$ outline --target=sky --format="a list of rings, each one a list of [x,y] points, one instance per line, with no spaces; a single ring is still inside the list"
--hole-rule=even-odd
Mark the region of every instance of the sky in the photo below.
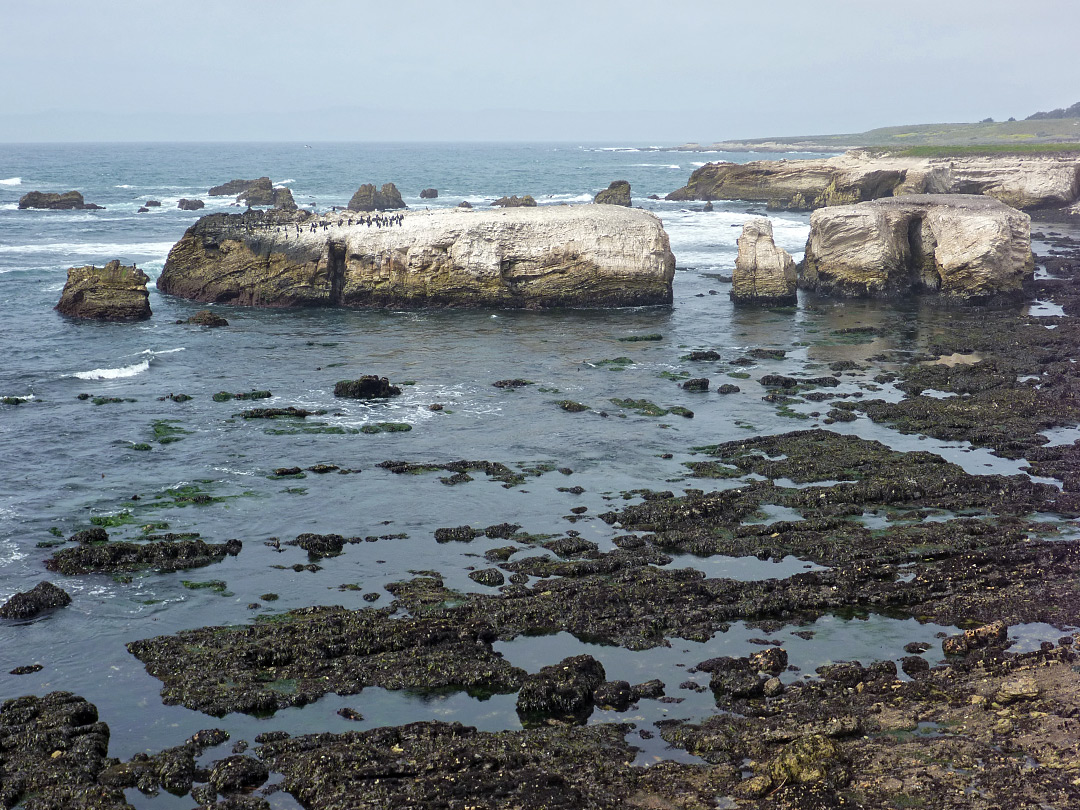
[[[1075,0],[810,0],[758,3],[697,0],[540,0],[533,2],[430,0],[189,0],[163,3],[129,0],[54,3],[0,0],[0,142],[75,141],[436,141],[523,140],[594,141],[662,145],[758,137],[859,132],[879,126],[1016,118],[1080,101],[1080,3]]]

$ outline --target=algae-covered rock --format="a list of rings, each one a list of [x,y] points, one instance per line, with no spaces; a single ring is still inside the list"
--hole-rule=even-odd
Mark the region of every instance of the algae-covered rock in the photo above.
[[[151,317],[148,292],[146,287],[149,277],[133,265],[124,267],[118,260],[112,260],[105,267],[87,266],[70,268],[60,301],[55,308],[59,312],[70,317],[98,320],[117,321],[145,320]]]
[[[52,608],[65,606],[71,603],[71,597],[62,589],[47,581],[42,581],[29,591],[16,593],[0,606],[0,618],[13,619],[27,619],[37,615],[43,611]]]
[[[343,380],[336,383],[334,389],[334,396],[340,398],[363,399],[372,399],[387,398],[400,395],[401,391],[400,387],[392,385],[386,377],[380,377],[376,375],[366,375],[354,380]]]
[[[606,204],[619,205],[627,207],[631,206],[631,187],[629,182],[624,180],[616,180],[611,183],[608,188],[601,191],[595,196],[593,202],[599,204]]]
[[[539,673],[528,678],[522,686],[517,698],[517,712],[525,721],[552,720],[582,724],[593,709],[593,694],[606,680],[605,668],[591,655],[580,655],[567,658],[555,665],[542,668]]]

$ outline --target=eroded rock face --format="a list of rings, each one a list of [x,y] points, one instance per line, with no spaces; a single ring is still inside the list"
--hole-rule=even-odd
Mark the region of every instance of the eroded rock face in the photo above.
[[[816,210],[811,217],[811,231],[801,269],[800,285],[820,292],[850,297],[900,295],[913,290],[934,293],[957,300],[994,298],[1019,294],[1023,280],[1033,274],[1029,216],[997,201],[977,195],[913,195],[844,206],[837,206]]]
[[[355,192],[348,205],[348,210],[359,212],[369,212],[379,210],[402,209],[406,207],[396,186],[392,183],[386,183],[378,190],[371,184],[364,184]]]
[[[735,199],[767,202],[770,208],[781,210],[808,210],[909,194],[975,194],[989,196],[1020,209],[1064,207],[1080,198],[1080,155],[1025,156],[993,155],[953,158],[924,158],[878,155],[862,150],[855,150],[827,159],[757,161],[745,164],[710,163],[694,171],[686,186],[666,196],[667,200],[694,200]]]
[[[489,306],[523,308],[562,306],[622,306],[670,303],[674,258],[660,220],[647,212],[613,206],[584,205],[493,211],[434,210],[406,214],[398,226],[377,228],[366,226],[347,212],[332,212],[315,219],[303,211],[290,218],[277,212],[209,215],[194,224],[172,250],[157,285],[161,291],[202,301],[261,306]]]
[[[83,196],[77,191],[72,190],[64,193],[45,193],[37,191],[32,191],[21,197],[18,205],[19,209],[80,210],[100,210],[104,207],[90,203],[85,203]]]
[[[758,217],[745,223],[738,241],[738,253],[732,278],[731,298],[736,301],[751,303],[794,303],[796,299],[797,273],[795,263],[791,255],[774,244],[771,221]]]
[[[71,317],[111,321],[148,319],[151,315],[146,285],[150,278],[134,266],[122,266],[118,260],[113,260],[103,268],[88,266],[69,269],[66,283],[56,310],[63,314]]]
[[[607,204],[620,205],[628,207],[631,205],[631,187],[628,181],[622,180],[616,180],[611,183],[608,188],[603,190],[596,195],[593,202],[600,204]]]

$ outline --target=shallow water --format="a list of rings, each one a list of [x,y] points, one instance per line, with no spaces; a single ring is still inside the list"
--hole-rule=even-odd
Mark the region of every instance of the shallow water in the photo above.
[[[26,623],[0,623],[0,698],[65,688],[95,702],[111,728],[113,756],[177,745],[197,729],[218,725],[249,741],[262,730],[342,730],[426,719],[454,719],[485,729],[515,728],[514,696],[419,695],[374,689],[279,712],[271,718],[214,717],[160,704],[159,685],[123,647],[128,641],[210,624],[235,624],[313,603],[368,607],[362,596],[391,583],[432,569],[457,591],[490,591],[467,577],[470,569],[490,567],[482,554],[507,540],[436,544],[435,528],[513,522],[532,534],[579,533],[606,551],[621,531],[594,516],[635,501],[634,489],[723,489],[738,482],[690,478],[685,466],[698,446],[819,425],[828,403],[798,403],[788,415],[763,400],[763,373],[823,375],[834,360],[865,360],[886,350],[923,352],[942,322],[962,315],[915,304],[800,300],[799,307],[777,311],[734,308],[727,295],[740,224],[761,206],[721,202],[708,214],[699,205],[646,200],[683,184],[692,167],[686,154],[680,172],[635,153],[575,145],[319,146],[306,151],[299,145],[12,146],[0,160],[0,176],[22,180],[0,185],[1,396],[33,397],[21,405],[0,407],[5,473],[0,480],[0,601],[46,578],[43,563],[52,551],[38,546],[87,527],[91,518],[131,512],[132,522],[108,529],[112,538],[141,537],[140,526],[164,522],[172,532],[195,531],[208,541],[243,540],[241,555],[182,574],[137,574],[129,584],[104,576],[50,577],[73,595],[73,605]],[[300,204],[344,205],[359,183],[395,180],[412,208],[422,187],[439,187],[438,207],[530,192],[543,202],[585,201],[615,178],[630,179],[636,203],[662,216],[677,259],[674,306],[606,311],[268,311],[214,307],[231,325],[215,330],[175,324],[204,306],[151,291],[152,320],[141,324],[77,324],[53,313],[68,266],[120,258],[158,276],[169,248],[201,213],[229,209],[230,199],[205,196],[210,184],[264,174],[288,183]],[[630,715],[597,712],[591,722],[629,719],[645,728],[663,717],[701,717],[713,708],[711,695],[679,688],[684,670],[707,657],[751,653],[756,632],[737,624],[704,644],[674,639],[671,647],[642,652],[586,644],[564,634],[497,645],[511,661],[532,671],[579,651],[594,654],[613,677],[637,682],[659,676],[683,703],[644,701]],[[810,641],[779,631],[800,678],[830,660],[900,658],[904,644],[954,630],[871,615],[861,619],[821,618]],[[967,445],[906,435],[861,418],[831,427],[900,449],[932,451],[976,474],[1016,474],[1025,465]],[[462,459],[501,461],[527,477],[511,489],[476,472],[470,482],[447,487],[440,472],[398,476],[375,465],[386,459],[441,463]],[[670,565],[738,579],[780,578],[818,566],[791,557],[779,562],[679,554]],[[266,546],[304,532],[393,537],[350,545],[315,572],[287,568],[309,560],[299,548]],[[75,187],[105,212],[31,212],[14,210],[19,195],[33,189],[60,191]],[[336,380],[381,374],[404,386],[404,395],[379,405],[334,399]],[[808,231],[806,215],[771,214],[778,243],[799,257]],[[253,404],[327,410],[304,421],[244,420],[236,415]],[[898,400],[902,392],[872,382],[875,367],[844,376],[835,391]],[[621,397],[692,409],[694,418],[639,416],[612,403]],[[191,485],[223,500],[208,505],[168,506],[165,491]],[[679,374],[738,384],[740,394],[682,391]],[[320,463],[360,471],[275,479],[273,469]],[[274,397],[256,403],[212,401],[213,393],[269,389]],[[749,348],[787,349],[786,358],[732,366]],[[376,421],[407,423],[409,432],[370,435],[353,431]],[[173,443],[158,442],[153,427],[162,420],[183,431]],[[174,202],[185,195],[207,200],[204,212],[179,212]],[[225,580],[226,593],[186,588],[183,581]],[[721,362],[685,361],[691,349],[719,351]],[[657,736],[638,760],[671,756]],[[534,383],[518,390],[495,389],[492,382],[521,377]],[[163,209],[139,216],[135,207],[147,198],[162,199]],[[573,398],[592,410],[568,414],[554,403]],[[347,704],[366,717],[357,725],[334,714]],[[136,806],[169,807],[170,798],[132,797]],[[11,667],[35,663],[44,669],[26,677],[6,674]],[[82,393],[126,400],[101,406],[75,398]],[[882,328],[884,335],[840,333],[853,326]],[[620,339],[654,332],[662,339],[629,343]],[[778,509],[763,521],[799,518]],[[159,399],[171,393],[193,396],[185,403]],[[288,797],[275,793],[272,805],[291,808]],[[1049,630],[1034,627],[1030,645]]]

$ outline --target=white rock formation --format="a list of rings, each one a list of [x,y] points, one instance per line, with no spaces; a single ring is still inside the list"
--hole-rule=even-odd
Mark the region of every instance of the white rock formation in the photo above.
[[[668,195],[667,199],[680,200],[738,199],[764,201],[776,209],[806,210],[906,194],[942,193],[987,195],[1020,209],[1064,207],[1080,198],[1080,154],[1038,155],[994,155],[948,158],[925,158],[883,155],[864,150],[853,150],[828,159],[757,161],[745,164],[710,163],[694,171],[686,186]]]
[[[738,241],[738,253],[732,278],[731,298],[736,301],[770,303],[794,303],[796,296],[797,270],[792,256],[774,244],[772,224],[768,219],[756,218],[745,223]]]
[[[800,286],[826,293],[847,296],[883,296],[904,294],[914,290],[932,292],[954,299],[981,299],[1019,294],[1023,280],[1033,273],[1029,216],[993,199],[978,195],[912,195],[816,210],[811,217],[811,229],[801,270]]]
[[[671,303],[674,260],[661,220],[648,212],[616,206],[581,205],[489,210],[446,209],[403,213],[400,225],[367,226],[365,215],[336,212],[313,218],[300,212],[294,220],[271,214],[213,215],[200,219],[172,249],[157,285],[162,291],[200,300],[264,306],[493,306],[498,307],[619,306]]]

